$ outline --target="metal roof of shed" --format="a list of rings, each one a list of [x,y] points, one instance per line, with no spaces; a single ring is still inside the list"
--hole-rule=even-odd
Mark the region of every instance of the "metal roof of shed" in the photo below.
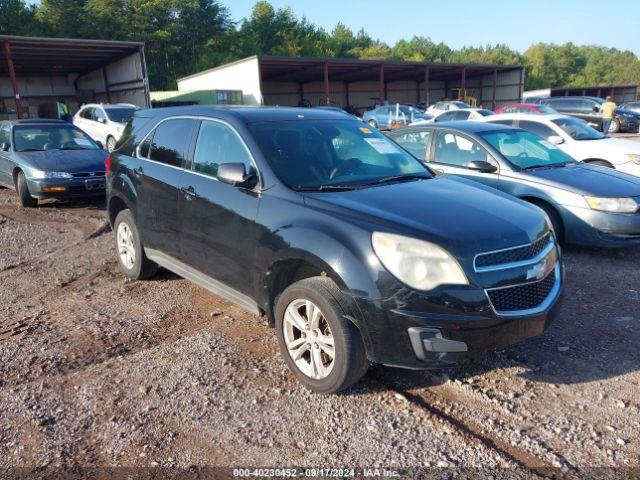
[[[137,42],[39,37],[27,37],[4,35],[0,35],[0,44],[9,43],[12,58],[17,77],[38,77],[65,76],[69,74],[84,74],[112,63],[140,50],[145,43]],[[0,76],[10,76],[6,61],[0,61]]]
[[[283,81],[304,83],[315,81],[322,77],[324,65],[328,65],[331,81],[365,81],[379,78],[380,66],[384,66],[385,81],[405,80],[422,81],[425,75],[425,70],[428,66],[430,80],[446,80],[458,78],[464,68],[467,77],[491,74],[495,71],[506,71],[523,69],[522,65],[503,65],[468,63],[416,62],[405,61],[340,58],[303,57],[287,56],[257,55],[181,78],[179,81],[199,76],[214,71],[223,69],[228,66],[257,58],[260,68],[261,81]]]

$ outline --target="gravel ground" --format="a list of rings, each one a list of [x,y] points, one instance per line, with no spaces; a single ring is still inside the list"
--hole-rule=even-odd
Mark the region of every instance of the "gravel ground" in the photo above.
[[[445,371],[411,372],[374,366],[361,384],[338,396],[314,396],[296,383],[279,357],[275,335],[264,321],[165,271],[145,282],[128,282],[117,272],[111,231],[107,230],[103,205],[49,202],[32,211],[19,208],[13,192],[0,189],[0,470],[21,467],[41,472],[53,468],[259,466],[362,467],[420,468],[425,467],[453,467],[527,476],[549,476],[593,472],[595,467],[640,468],[640,370],[640,248],[613,250],[566,247],[567,287],[563,309],[555,322],[541,337],[492,354],[475,366]]]

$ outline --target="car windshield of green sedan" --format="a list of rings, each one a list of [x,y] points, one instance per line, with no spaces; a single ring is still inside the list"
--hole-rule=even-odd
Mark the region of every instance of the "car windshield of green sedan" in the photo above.
[[[291,188],[298,190],[324,190],[358,188],[379,184],[421,178],[431,178],[431,172],[415,158],[383,135],[363,124],[349,120],[307,120],[303,122],[289,121],[254,123],[250,128],[261,150],[278,177]]]
[[[13,133],[14,139],[13,145],[16,152],[60,150],[94,150],[100,148],[85,133],[71,125],[57,125],[24,125],[16,126]]]
[[[480,135],[505,157],[512,164],[522,169],[528,169],[564,165],[575,162],[572,158],[554,145],[547,141],[531,133],[519,130],[511,130],[513,131],[491,132],[487,132]]]

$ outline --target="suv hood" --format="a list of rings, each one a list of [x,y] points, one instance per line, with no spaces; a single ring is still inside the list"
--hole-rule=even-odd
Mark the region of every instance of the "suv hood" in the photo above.
[[[515,175],[528,178],[537,183],[551,186],[583,195],[603,197],[631,197],[640,196],[640,183],[636,177],[608,168],[579,163],[578,164],[555,168],[544,168],[521,172]]]
[[[479,253],[525,244],[533,241],[548,229],[544,215],[538,208],[493,189],[464,179],[441,176],[433,179],[413,181],[356,190],[340,192],[312,193],[305,195],[305,203],[309,206],[328,211],[333,216],[341,216],[370,230],[380,229],[430,241],[445,248],[459,258],[469,258]]]
[[[104,163],[107,155],[103,150],[96,149],[94,150],[54,150],[30,152],[18,152],[15,154],[26,163],[42,171],[61,171],[70,173],[85,172],[104,171],[106,167]]]

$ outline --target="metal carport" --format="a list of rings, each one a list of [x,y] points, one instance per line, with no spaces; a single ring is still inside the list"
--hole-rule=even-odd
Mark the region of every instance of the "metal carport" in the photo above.
[[[13,110],[18,118],[37,115],[38,105],[54,102],[64,97],[73,109],[82,103],[91,102],[128,102],[146,108],[149,104],[148,82],[144,54],[144,43],[133,42],[59,38],[27,37],[0,35],[0,41],[5,60],[0,62],[0,95],[3,101],[0,107],[5,117]]]
[[[458,89],[475,98],[487,108],[495,108],[501,104],[519,102],[522,97],[524,78],[524,68],[519,65],[466,64],[452,63],[434,63],[336,58],[291,57],[258,55],[178,79],[179,90],[242,88],[246,104],[269,105],[296,105],[304,98],[314,105],[332,103],[344,106],[350,105],[361,109],[386,101],[393,103],[430,103],[451,97],[454,89]]]

